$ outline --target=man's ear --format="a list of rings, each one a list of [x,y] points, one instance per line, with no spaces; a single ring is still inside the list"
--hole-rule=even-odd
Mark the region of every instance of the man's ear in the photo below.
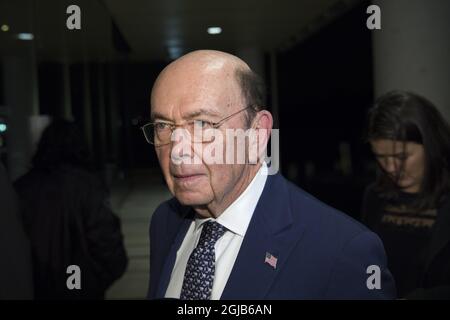
[[[256,130],[256,138],[252,143],[250,147],[251,152],[257,152],[257,161],[261,162],[264,159],[260,159],[265,153],[270,136],[273,124],[273,118],[270,112],[266,110],[262,110],[257,113],[252,129]]]
[[[255,124],[257,129],[265,129],[271,131],[273,124],[273,118],[270,112],[266,110],[262,110],[257,113],[256,118]]]

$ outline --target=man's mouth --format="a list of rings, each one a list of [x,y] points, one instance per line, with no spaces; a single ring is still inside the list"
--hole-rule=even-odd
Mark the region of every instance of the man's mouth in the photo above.
[[[177,182],[191,182],[195,181],[205,175],[201,174],[174,174],[173,176]]]

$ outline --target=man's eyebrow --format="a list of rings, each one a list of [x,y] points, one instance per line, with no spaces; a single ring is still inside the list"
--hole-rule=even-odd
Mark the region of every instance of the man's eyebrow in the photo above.
[[[192,119],[202,115],[212,116],[213,117],[217,117],[221,116],[221,114],[212,110],[202,108],[185,114],[184,117],[186,119]],[[157,112],[155,112],[151,114],[151,121],[155,121],[153,120],[158,119],[164,120],[169,122],[173,122],[173,121],[162,114]]]
[[[215,117],[217,117],[221,116],[221,114],[212,110],[208,109],[201,108],[201,109],[193,111],[188,113],[183,116],[187,119],[190,119],[195,118],[199,116],[204,115]]]
[[[157,112],[152,112],[151,115],[151,121],[155,121],[153,120],[158,119],[164,120],[170,122],[172,122],[172,120],[171,120],[162,114]]]

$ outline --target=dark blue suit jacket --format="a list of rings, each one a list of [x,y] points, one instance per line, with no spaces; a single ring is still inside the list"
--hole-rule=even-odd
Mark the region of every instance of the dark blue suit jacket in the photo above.
[[[395,298],[395,287],[393,279],[386,265],[386,258],[383,246],[379,238],[365,227],[348,216],[322,203],[277,174],[269,177],[257,205],[233,268],[223,292],[221,299],[388,299]],[[183,206],[174,198],[161,204],[153,215],[150,230],[150,280],[148,298],[153,299],[163,298],[169,283],[177,252],[194,217],[194,213],[191,208]],[[368,289],[367,280],[371,274],[366,273],[369,265],[378,265],[381,271],[381,289]],[[267,252],[277,258],[276,269],[264,261]]]

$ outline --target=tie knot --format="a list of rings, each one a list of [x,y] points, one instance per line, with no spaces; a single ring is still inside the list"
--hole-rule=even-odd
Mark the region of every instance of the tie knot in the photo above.
[[[218,239],[225,233],[226,229],[225,227],[218,223],[214,221],[209,221],[204,223],[201,235],[199,240],[198,247],[207,246],[214,246]]]

